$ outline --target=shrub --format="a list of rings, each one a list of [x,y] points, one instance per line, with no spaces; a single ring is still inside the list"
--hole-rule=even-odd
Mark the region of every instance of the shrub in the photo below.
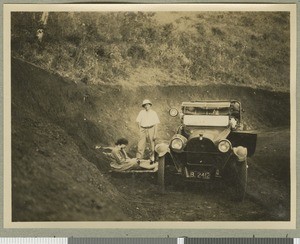
[[[220,28],[216,27],[212,27],[211,30],[214,35],[223,36],[224,34],[224,33]]]
[[[128,50],[128,52],[127,52],[129,56],[135,59],[145,59],[146,53],[145,49],[142,46],[138,45],[132,45]]]
[[[270,82],[270,88],[274,84],[279,87],[287,87],[289,83],[289,14],[282,12],[236,12],[232,13],[206,12],[199,14],[192,14],[185,18],[181,16],[171,23],[159,23],[155,13],[141,12],[117,12],[89,13],[71,12],[65,13],[51,12],[45,31],[45,35],[42,43],[38,42],[35,34],[40,25],[39,20],[41,13],[27,12],[13,12],[12,17],[11,44],[13,56],[17,56],[44,68],[52,70],[77,81],[89,84],[106,82],[115,83],[134,73],[136,68],[154,68],[165,74],[171,74],[178,79],[187,82],[188,78],[197,81],[230,82],[234,84],[245,84],[254,86],[262,80]],[[182,24],[186,24],[186,29],[182,29]]]

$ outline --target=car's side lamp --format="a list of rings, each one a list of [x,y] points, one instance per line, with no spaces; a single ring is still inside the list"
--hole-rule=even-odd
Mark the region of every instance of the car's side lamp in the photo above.
[[[229,122],[232,129],[236,129],[237,125],[237,120],[236,119],[232,117],[230,120],[230,122]]]
[[[178,115],[178,110],[175,108],[171,108],[169,111],[170,116],[175,117]]]

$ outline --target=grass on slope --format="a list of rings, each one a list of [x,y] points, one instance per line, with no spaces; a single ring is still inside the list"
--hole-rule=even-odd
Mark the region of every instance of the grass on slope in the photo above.
[[[289,91],[290,52],[289,12],[159,12],[155,13],[137,12],[123,13],[119,12],[107,13],[50,13],[50,15],[43,43],[38,43],[33,36],[39,25],[33,20],[38,18],[37,13],[12,13],[12,47],[13,55],[36,64],[39,66],[70,78],[76,82],[95,84],[150,85],[159,84],[165,86],[175,84],[201,85],[206,84],[228,84],[280,91]]]

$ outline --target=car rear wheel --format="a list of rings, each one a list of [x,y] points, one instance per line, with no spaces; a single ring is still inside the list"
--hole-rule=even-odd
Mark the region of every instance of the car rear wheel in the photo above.
[[[236,188],[237,200],[239,201],[243,201],[245,197],[246,193],[247,185],[247,174],[248,169],[247,160],[240,162],[236,160],[235,164],[236,178]]]
[[[158,185],[160,188],[160,190],[163,194],[165,191],[165,156],[161,157],[159,157],[158,162]]]

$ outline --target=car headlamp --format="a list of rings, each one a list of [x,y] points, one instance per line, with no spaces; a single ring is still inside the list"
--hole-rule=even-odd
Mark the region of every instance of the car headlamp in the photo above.
[[[220,152],[224,153],[228,152],[231,148],[231,144],[230,141],[229,141],[225,139],[226,140],[221,140],[218,145],[218,148]]]
[[[173,136],[170,142],[170,149],[171,149],[175,152],[179,153],[183,151],[186,145],[187,140],[188,139],[183,136],[179,134],[177,134]]]
[[[176,138],[172,140],[171,144],[171,148],[177,150],[181,150],[183,147],[183,142],[180,138]]]

